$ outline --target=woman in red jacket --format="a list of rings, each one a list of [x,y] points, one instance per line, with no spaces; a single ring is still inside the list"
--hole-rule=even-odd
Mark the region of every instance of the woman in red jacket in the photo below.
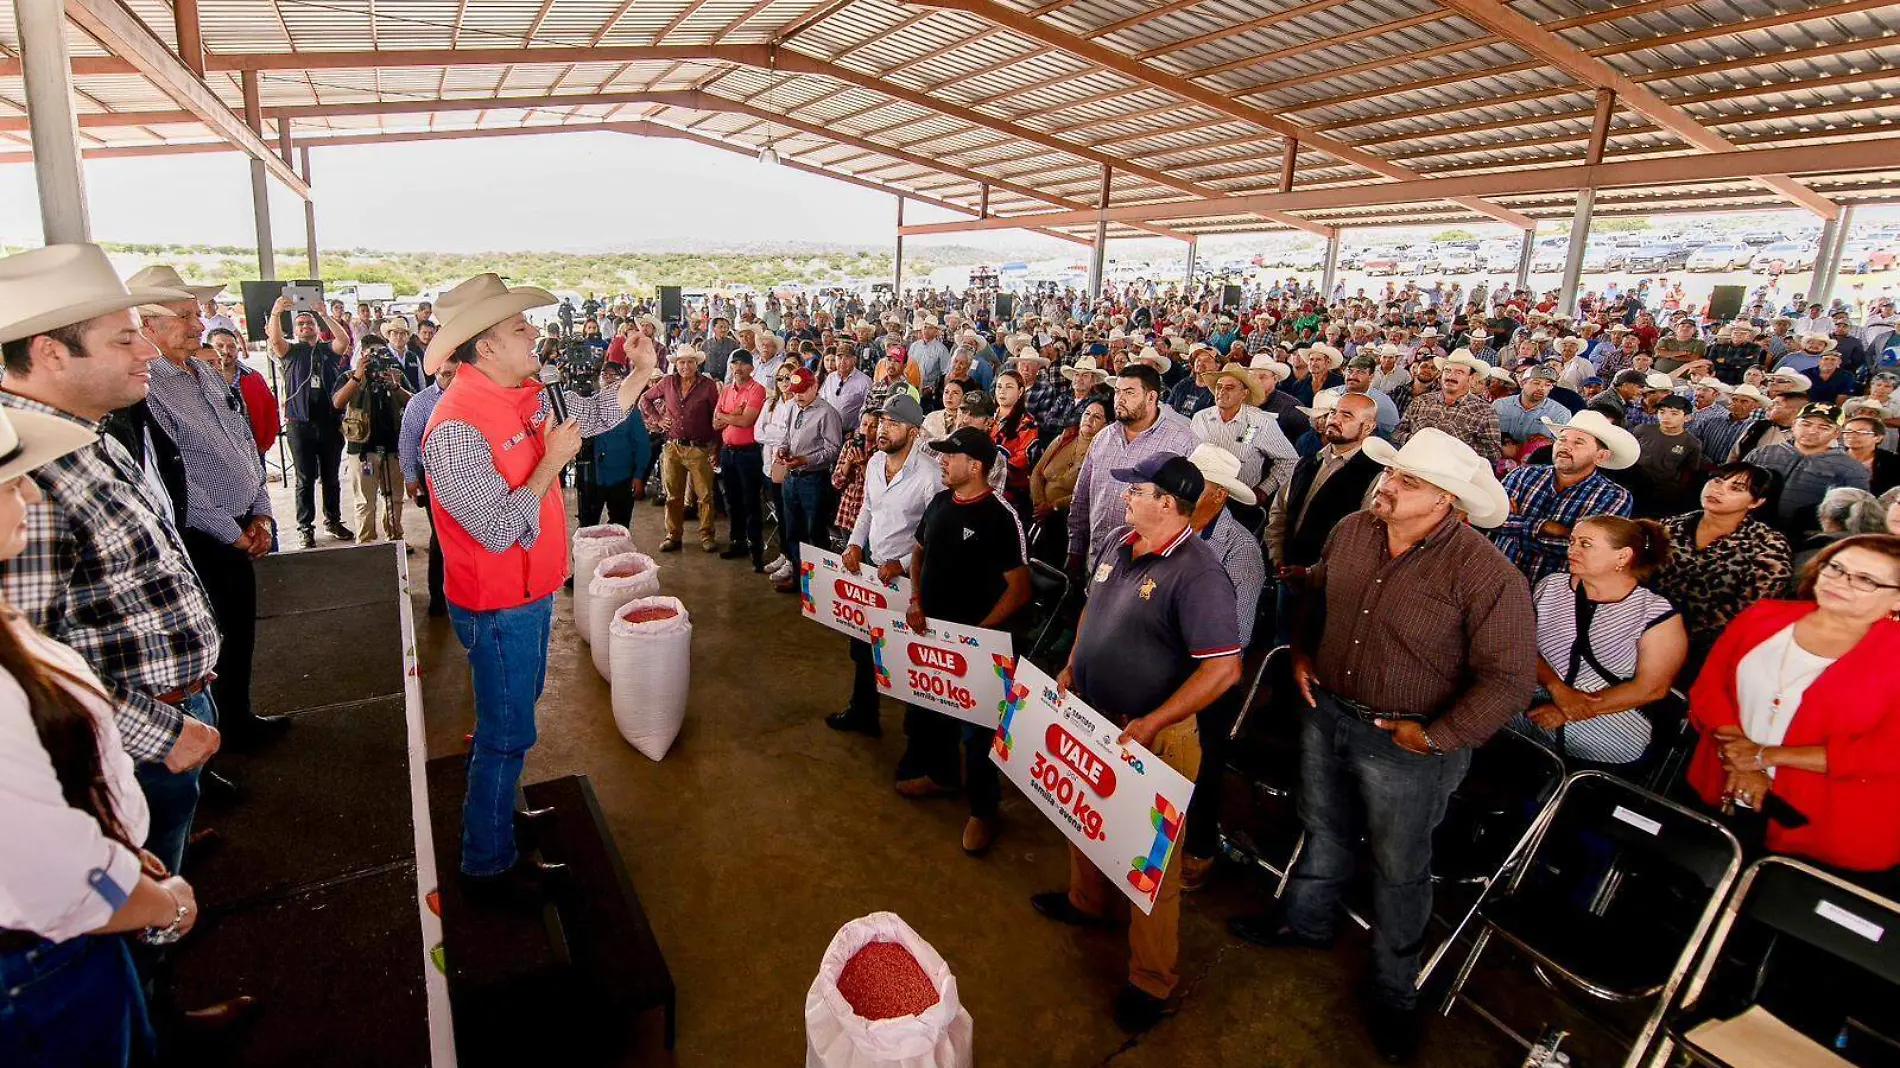
[[[1771,793],[1800,816],[1776,819],[1777,805],[1767,809],[1766,847],[1856,873],[1890,873],[1900,866],[1900,618],[1900,536],[1872,535],[1846,538],[1821,551],[1808,566],[1800,588],[1806,601],[1762,600],[1736,617],[1717,641],[1690,695],[1690,718],[1702,735],[1688,776],[1706,803],[1761,809]]]

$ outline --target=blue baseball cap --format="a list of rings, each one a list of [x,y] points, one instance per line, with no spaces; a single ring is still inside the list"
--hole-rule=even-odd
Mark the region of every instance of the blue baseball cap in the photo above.
[[[1128,485],[1151,484],[1171,495],[1190,501],[1198,501],[1205,489],[1205,478],[1198,467],[1185,457],[1158,453],[1145,458],[1132,467],[1112,469],[1111,477]]]

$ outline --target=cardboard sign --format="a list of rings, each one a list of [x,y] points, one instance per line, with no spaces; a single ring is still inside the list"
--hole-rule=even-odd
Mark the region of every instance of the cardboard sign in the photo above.
[[[799,572],[801,609],[806,617],[856,639],[870,641],[867,611],[882,610],[902,614],[911,598],[909,577],[901,576],[889,584],[878,581],[875,569],[866,562],[855,576],[844,569],[840,555],[801,542]]]
[[[1026,660],[1020,662],[991,750],[991,760],[1144,914],[1151,913],[1166,868],[1177,846],[1194,784],[1138,743],[1117,744],[1121,730],[1070,693],[1058,697],[1055,682]]]
[[[866,609],[879,692],[910,704],[938,711],[985,728],[994,727],[1002,713],[1015,666],[1012,637],[1005,632],[926,619],[927,633],[913,634],[901,613]]]

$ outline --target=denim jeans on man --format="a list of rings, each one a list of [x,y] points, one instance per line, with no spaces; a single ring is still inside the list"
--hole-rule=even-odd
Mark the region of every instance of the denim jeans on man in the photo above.
[[[823,473],[804,475],[790,473],[782,484],[783,504],[780,529],[781,550],[796,567],[799,561],[799,546],[801,542],[823,547],[827,544],[827,532],[823,506],[825,492],[828,488],[828,480]]]
[[[514,608],[475,613],[450,603],[449,614],[457,637],[467,652],[471,671],[476,717],[474,740],[469,754],[460,871],[470,876],[494,876],[510,870],[517,860],[514,821],[514,799],[526,753],[536,742],[535,709],[545,682],[553,606],[552,595]]]
[[[146,1063],[155,1047],[144,996],[123,935],[82,935],[57,944],[46,940],[31,948],[0,954],[0,1064],[10,1068],[39,1068]]]
[[[162,861],[170,872],[179,873],[200,794],[199,782],[203,766],[178,773],[172,772],[161,762],[138,763],[134,771],[146,798],[149,812],[149,826],[145,847]],[[214,727],[218,722],[216,706],[209,690],[203,690],[186,699],[179,707],[182,713]]]
[[[1470,750],[1456,750],[1444,756],[1414,754],[1395,743],[1389,732],[1362,721],[1316,687],[1317,707],[1306,709],[1301,744],[1301,781],[1298,804],[1306,841],[1289,881],[1283,903],[1287,924],[1301,937],[1332,939],[1338,918],[1341,894],[1354,871],[1359,834],[1355,809],[1364,809],[1366,837],[1373,863],[1373,994],[1380,1003],[1399,1009],[1413,1008],[1421,947],[1428,928],[1432,905],[1431,864],[1433,832],[1445,814],[1448,799],[1470,766]]]

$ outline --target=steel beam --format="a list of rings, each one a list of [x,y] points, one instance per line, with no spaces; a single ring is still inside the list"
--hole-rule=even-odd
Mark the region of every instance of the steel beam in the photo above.
[[[1321,291],[1321,299],[1330,303],[1332,291],[1335,284],[1341,245],[1342,232],[1336,230],[1335,235],[1327,240]]]
[[[312,279],[321,279],[321,267],[316,225],[316,211],[313,197],[304,201],[304,208],[306,239],[306,254],[308,277]],[[301,176],[307,184],[311,182],[311,151],[307,145],[299,148],[299,158],[301,165]]]
[[[205,51],[202,40],[198,0],[173,0],[173,15],[178,57],[195,75],[202,79],[205,73]]]
[[[1097,201],[1097,216],[1089,268],[1089,290],[1092,300],[1100,300],[1105,269],[1107,233],[1108,222],[1106,212],[1110,202],[1113,173],[1111,169],[1104,166],[1101,173],[1100,189]]]
[[[1852,220],[1856,204],[1845,204],[1840,217],[1833,221],[1836,228],[1836,236],[1824,264],[1818,251],[1814,279],[1811,283],[1809,301],[1822,303],[1825,307],[1829,305],[1836,286],[1846,244],[1851,237]]]
[[[20,43],[26,101],[44,240],[46,244],[82,243],[91,241],[83,170],[73,103],[74,97],[64,17],[60,0],[14,0],[14,15]]]
[[[1558,304],[1560,313],[1573,314],[1593,214],[1595,190],[1587,187],[1579,191],[1569,233],[1569,243],[1566,252]]]
[[[1521,241],[1515,276],[1515,286],[1519,289],[1528,289],[1534,249],[1535,229],[1527,229],[1522,232]]]
[[[165,46],[137,16],[119,0],[66,0],[65,11],[70,20],[130,65],[179,106],[197,116],[213,133],[239,147],[300,197],[309,197],[308,187],[283,160],[276,157],[257,129],[250,127],[226,106],[201,78]],[[296,53],[292,58],[305,58],[310,54]]]
[[[270,213],[268,177],[264,160],[254,157],[250,161],[252,203],[259,261],[259,278],[266,281],[275,280],[274,236]],[[262,121],[259,94],[258,76],[251,72],[244,72],[241,79],[245,123],[255,133],[261,134]]]
[[[899,195],[896,199],[896,235],[894,261],[894,279],[893,298],[894,302],[901,302],[903,291],[904,235],[904,219],[906,198]]]

